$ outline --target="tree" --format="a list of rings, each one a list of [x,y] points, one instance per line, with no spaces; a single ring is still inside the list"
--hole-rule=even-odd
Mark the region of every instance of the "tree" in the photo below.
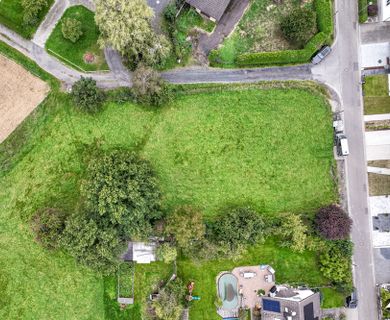
[[[150,233],[152,221],[161,217],[160,204],[161,197],[156,178],[150,164],[133,153],[128,151],[116,150],[101,155],[92,159],[88,165],[86,178],[81,187],[81,192],[83,203],[82,213],[72,216],[67,223],[64,235],[66,245],[69,251],[80,261],[99,271],[110,273],[114,271],[117,265],[119,255],[125,242],[130,239],[146,237]]]
[[[314,11],[308,8],[298,8],[293,10],[286,16],[282,19],[281,24],[281,29],[285,37],[290,41],[299,45],[303,45],[315,34],[316,30],[316,15]]]
[[[83,111],[88,112],[96,112],[101,106],[104,101],[104,95],[102,91],[96,86],[96,81],[91,78],[87,78],[81,77],[81,79],[75,83],[72,87],[72,95],[74,103]]]
[[[189,251],[194,247],[195,243],[203,240],[205,235],[205,226],[203,220],[203,216],[201,212],[189,206],[183,206],[178,208],[167,218],[167,222],[166,233],[174,237],[178,247],[185,252]]]
[[[95,19],[101,34],[99,40],[100,46],[110,46],[117,50],[126,58],[133,68],[140,62],[150,65],[155,65],[160,63],[169,53],[169,43],[163,35],[156,35],[153,31],[151,24],[153,16],[153,11],[147,4],[145,0],[98,0],[96,4],[96,10]]]
[[[165,243],[158,247],[157,252],[157,256],[158,260],[162,261],[165,263],[170,263],[176,260],[177,254],[176,248],[171,246],[167,243]]]
[[[252,244],[261,239],[263,234],[264,223],[260,215],[256,212],[247,207],[241,207],[227,210],[218,216],[211,227],[214,241],[225,243],[229,245],[233,249],[240,245]]]
[[[54,249],[59,247],[62,234],[65,228],[66,215],[60,210],[52,208],[45,208],[37,211],[33,216],[30,224],[35,236],[36,241],[43,245],[46,249]]]
[[[23,9],[23,22],[28,25],[35,25],[38,21],[39,15],[40,13],[48,4],[47,0],[22,0],[21,2]]]
[[[137,68],[133,74],[133,88],[132,86],[134,97],[141,103],[150,105],[159,106],[163,105],[167,103],[171,100],[172,93],[165,80],[162,79],[158,72],[149,67],[148,67],[142,65]]]
[[[334,240],[341,239],[345,239],[349,237],[352,221],[349,217],[343,210],[340,206],[336,205],[330,205],[320,209],[317,213],[315,217],[315,224],[317,229],[321,236],[327,239]]]
[[[76,43],[80,38],[83,35],[82,26],[81,22],[79,20],[72,18],[65,18],[62,20],[62,24],[61,28],[62,32],[64,38],[69,40],[74,43]]]
[[[180,319],[183,311],[183,299],[185,294],[185,290],[182,282],[178,279],[170,282],[159,294],[157,300],[153,301],[152,305],[155,311],[157,319],[164,320],[176,320]]]
[[[301,217],[296,214],[289,214],[283,218],[279,232],[283,239],[283,244],[289,247],[294,251],[302,253],[305,249],[307,240],[307,232],[308,230],[306,225],[302,221]]]

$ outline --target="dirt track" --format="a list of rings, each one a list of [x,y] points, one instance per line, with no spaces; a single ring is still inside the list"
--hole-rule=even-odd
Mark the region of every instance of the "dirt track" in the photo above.
[[[31,74],[19,65],[1,55],[0,56],[0,143],[4,141],[12,132],[43,100],[49,91],[49,86],[43,81]]]

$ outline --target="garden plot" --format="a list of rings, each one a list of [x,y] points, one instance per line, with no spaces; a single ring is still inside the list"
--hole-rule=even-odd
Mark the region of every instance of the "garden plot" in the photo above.
[[[0,92],[0,142],[6,139],[9,134],[42,102],[46,96],[49,90],[49,88],[47,84],[34,76],[14,62],[0,55],[0,74],[2,75],[0,79],[0,85],[3,89]]]

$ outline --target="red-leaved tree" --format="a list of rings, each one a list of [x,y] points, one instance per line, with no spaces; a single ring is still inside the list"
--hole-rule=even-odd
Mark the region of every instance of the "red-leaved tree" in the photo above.
[[[318,211],[315,217],[315,221],[316,227],[321,236],[327,239],[333,240],[344,239],[348,238],[351,229],[352,221],[349,216],[345,213],[343,209],[337,205],[333,204],[322,208]]]

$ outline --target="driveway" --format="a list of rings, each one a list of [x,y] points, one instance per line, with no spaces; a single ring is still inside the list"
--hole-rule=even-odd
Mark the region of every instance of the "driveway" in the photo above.
[[[370,23],[362,24],[360,27],[360,32],[361,42],[362,44],[377,43],[386,42],[390,41],[390,22],[382,22],[380,23]]]
[[[390,159],[390,130],[383,130],[379,131],[373,131],[365,133],[366,143],[366,147],[367,161],[376,160],[383,160]]]
[[[232,0],[224,14],[218,23],[216,27],[211,35],[206,34],[202,34],[199,39],[198,49],[202,51],[203,53],[208,54],[211,50],[216,48],[224,39],[226,37],[230,35],[240,20],[249,4],[251,0]]]
[[[152,22],[153,27],[157,32],[161,32],[160,21],[161,23],[161,16],[165,7],[172,1],[170,0],[147,0],[148,5],[153,9],[155,16],[155,17]]]

